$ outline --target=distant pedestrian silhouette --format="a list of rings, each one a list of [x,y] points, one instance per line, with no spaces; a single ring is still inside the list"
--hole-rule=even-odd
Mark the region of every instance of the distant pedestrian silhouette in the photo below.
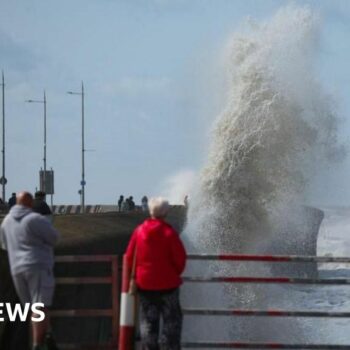
[[[184,198],[184,204],[185,208],[188,208],[189,204],[189,199],[187,194]]]
[[[131,195],[129,198],[129,211],[134,211],[135,209],[135,201],[134,203],[133,198]]]
[[[142,201],[141,199],[142,211],[147,212],[148,210],[148,200],[147,196],[143,196]]]
[[[16,193],[12,193],[12,195],[9,200],[8,202],[9,208],[10,210],[16,203]]]
[[[118,201],[118,211],[121,212],[123,208],[124,198],[123,194],[122,196],[121,194]]]
[[[126,198],[124,202],[122,204],[122,211],[124,212],[128,212],[130,210],[129,199],[130,198]]]
[[[34,198],[32,210],[35,212],[40,214],[44,216],[52,222],[52,212],[45,200],[45,196],[46,196],[45,192],[41,191],[37,191],[35,194],[35,198]]]

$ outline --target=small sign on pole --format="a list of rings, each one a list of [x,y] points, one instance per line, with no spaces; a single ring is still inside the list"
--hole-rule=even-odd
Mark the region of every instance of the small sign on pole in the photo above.
[[[53,195],[54,193],[54,171],[52,170],[47,170],[44,177],[44,171],[42,170],[41,169],[39,173],[40,181],[40,190],[45,192],[47,196],[48,195]],[[45,180],[45,186],[44,183],[44,178]]]
[[[0,185],[6,185],[7,183],[7,179],[5,177],[1,177],[0,180]]]

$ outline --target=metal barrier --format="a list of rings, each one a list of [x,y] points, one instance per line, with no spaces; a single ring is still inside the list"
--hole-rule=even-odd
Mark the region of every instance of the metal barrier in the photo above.
[[[56,263],[80,263],[84,262],[99,263],[111,262],[111,275],[106,277],[64,277],[56,278],[56,283],[61,285],[90,284],[94,285],[99,284],[106,284],[111,285],[111,299],[112,305],[111,309],[81,309],[59,310],[52,310],[50,313],[51,317],[112,317],[112,328],[111,333],[112,337],[110,342],[106,344],[76,344],[59,344],[60,348],[65,349],[75,349],[79,348],[84,349],[117,349],[118,340],[119,318],[119,302],[120,294],[119,287],[118,256],[112,255],[107,255],[87,256],[79,255],[77,256],[56,256]]]
[[[344,318],[350,318],[350,312],[314,311],[292,310],[256,310],[234,309],[184,309],[183,312],[188,315],[225,316],[284,317],[322,317],[329,318],[333,317]],[[213,277],[209,278],[195,277],[185,277],[184,281],[192,283],[210,282],[217,283],[247,283],[306,284],[329,285],[350,285],[350,279],[293,278],[283,277]],[[350,258],[338,257],[292,256],[273,256],[251,255],[218,255],[190,254],[187,259],[196,260],[235,261],[270,262],[302,262],[325,263],[350,263]],[[336,349],[350,349],[350,345],[318,344],[296,344],[270,343],[264,343],[240,342],[183,342],[182,348],[225,348],[248,349],[327,349],[331,350]]]

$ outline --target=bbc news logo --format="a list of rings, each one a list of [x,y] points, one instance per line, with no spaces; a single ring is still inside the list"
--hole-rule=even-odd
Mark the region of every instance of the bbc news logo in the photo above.
[[[31,320],[34,322],[42,322],[45,318],[45,313],[40,309],[44,308],[44,303],[35,303],[31,304],[26,302],[24,305],[20,304],[0,303],[0,323],[8,320],[13,323],[19,319],[21,322],[25,322],[27,320],[28,314],[31,314]],[[2,315],[5,315],[9,316],[5,319]]]

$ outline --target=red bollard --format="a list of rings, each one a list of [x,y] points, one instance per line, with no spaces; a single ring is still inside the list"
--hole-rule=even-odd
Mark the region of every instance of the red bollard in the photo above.
[[[136,298],[135,294],[129,293],[130,277],[130,273],[131,269],[128,265],[126,255],[124,255],[123,260],[122,282],[121,299],[120,319],[119,340],[119,345],[118,350],[132,350],[134,347],[135,320],[135,310],[136,304],[135,300]]]

